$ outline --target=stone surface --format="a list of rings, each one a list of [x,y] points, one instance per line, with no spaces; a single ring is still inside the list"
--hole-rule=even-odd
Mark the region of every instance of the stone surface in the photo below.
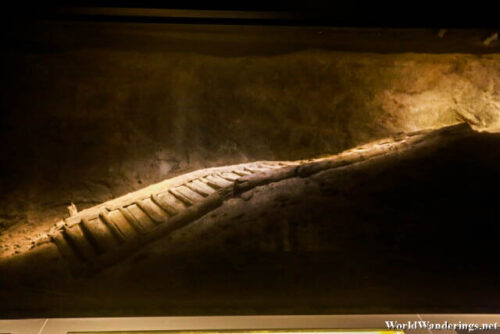
[[[465,120],[478,129],[494,130],[498,125],[500,63],[498,54],[434,54],[410,53],[386,54],[341,52],[318,48],[321,38],[311,44],[293,39],[301,33],[288,30],[280,39],[293,41],[296,52],[286,49],[274,49],[262,39],[267,32],[250,30],[255,51],[246,46],[231,53],[228,46],[242,47],[245,34],[217,29],[206,35],[189,30],[177,31],[172,27],[165,30],[152,26],[136,29],[105,26],[102,39],[92,38],[71,26],[40,31],[39,40],[20,43],[2,55],[2,121],[0,125],[0,148],[3,174],[0,178],[0,231],[0,246],[9,238],[22,239],[26,228],[33,234],[40,233],[66,213],[66,207],[73,203],[81,210],[185,172],[206,167],[260,160],[295,160],[333,154],[357,145],[400,132],[440,126]],[[14,249],[3,245],[0,254],[10,254]],[[352,32],[342,32],[345,39],[358,36]],[[272,32],[273,41],[279,41],[280,33]],[[219,42],[226,44],[223,54],[218,49]],[[186,52],[187,45],[192,45],[194,52]]]
[[[17,314],[43,316],[196,314],[303,313],[472,312],[492,313],[500,311],[500,292],[498,288],[497,241],[496,189],[500,188],[500,134],[478,133],[459,125],[429,132],[380,140],[345,152],[339,155],[298,166],[295,174],[265,172],[262,178],[244,178],[259,181],[242,193],[231,192],[201,217],[194,214],[188,224],[180,225],[163,238],[152,240],[134,254],[101,271],[86,274],[70,273],[68,263],[52,243],[46,243],[25,254],[0,263],[0,287],[0,298],[10,302],[2,304],[0,314],[13,316]],[[325,163],[348,160],[349,164]],[[317,164],[318,168],[300,168]]]

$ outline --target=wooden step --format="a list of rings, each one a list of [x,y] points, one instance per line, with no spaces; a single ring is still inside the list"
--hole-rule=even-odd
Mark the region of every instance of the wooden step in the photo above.
[[[219,189],[227,187],[232,185],[233,183],[218,176],[212,174],[205,177],[204,178],[209,186]]]
[[[245,166],[245,170],[249,171],[253,173],[259,173],[264,172],[270,169],[268,168],[260,168],[255,165],[253,166]]]
[[[187,206],[181,201],[179,200],[167,190],[167,191],[158,194],[158,198],[166,203],[172,207],[178,212],[185,210]]]
[[[81,228],[80,224],[76,224],[70,227],[65,225],[63,232],[68,242],[75,252],[76,253],[87,262],[92,262],[98,254],[98,250],[92,245],[86,237]]]
[[[64,235],[64,231],[61,231],[51,235],[51,239],[54,243],[63,257],[72,265],[79,264],[83,263],[85,260],[80,254],[76,252],[66,239]]]
[[[172,205],[161,197],[156,194],[152,194],[150,198],[153,203],[154,203],[166,212],[169,216],[173,216],[177,214],[178,210]]]
[[[128,207],[125,207],[124,208],[120,208],[118,209],[119,211],[123,216],[129,225],[139,234],[145,234],[151,225],[151,227],[154,225],[150,219],[149,222],[152,224],[148,224],[148,220],[143,222],[135,216],[140,214],[134,211],[134,215]],[[136,205],[134,205],[128,206],[137,208],[140,212],[142,212],[143,217],[147,217],[143,211],[139,209]]]
[[[231,172],[223,172],[218,174],[219,176],[231,182],[233,182],[240,178],[241,176]]]
[[[146,232],[147,231],[153,228],[156,224],[142,208],[136,203],[133,204],[126,207],[126,208],[136,219],[136,220]]]
[[[250,175],[253,173],[251,172],[246,170],[242,167],[243,168],[239,168],[232,171],[232,173],[237,174],[235,175],[243,176]]]
[[[198,193],[205,197],[215,192],[216,190],[205,183],[197,179],[192,181],[185,184],[185,186]]]
[[[194,203],[198,202],[204,199],[204,196],[194,191],[183,185],[182,186],[176,187],[175,190],[176,190],[182,194],[184,196],[190,200]]]
[[[259,163],[256,165],[260,168],[267,169],[276,169],[284,167],[278,164],[279,163],[264,162],[263,163]]]
[[[82,230],[89,240],[97,249],[99,253],[102,253],[117,246],[118,242],[116,238],[112,235],[111,230],[107,227],[105,223],[98,218],[89,220],[83,218],[81,225]]]
[[[113,222],[116,227],[120,230],[122,235],[124,235],[124,236],[126,240],[130,240],[135,238],[138,236],[138,232],[135,230],[124,216],[119,210],[114,210],[110,212],[109,213],[109,217],[111,222]]]
[[[112,220],[109,215],[107,211],[104,210],[99,213],[99,218],[108,228],[111,232],[112,234],[119,243],[121,243],[127,240],[127,236]]]
[[[147,198],[147,199],[140,201],[136,202],[136,206],[137,204],[149,217],[155,224],[159,224],[162,223],[167,220],[168,216],[169,215],[156,204],[153,202],[151,198]]]
[[[171,194],[178,200],[188,207],[195,203],[194,202],[194,201],[185,196],[185,195],[175,188],[170,188],[172,189],[169,189],[170,194]]]

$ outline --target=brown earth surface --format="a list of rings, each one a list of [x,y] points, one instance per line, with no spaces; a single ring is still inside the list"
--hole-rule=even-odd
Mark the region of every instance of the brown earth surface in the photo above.
[[[407,144],[370,158],[366,153],[378,148],[380,143],[366,146],[366,150],[354,150],[361,159],[352,164],[338,165],[334,157],[297,165],[294,174],[279,178],[275,173],[247,177],[221,205],[198,219],[156,241],[151,242],[131,256],[104,270],[82,274],[71,273],[66,261],[49,242],[39,249],[38,256],[30,255],[3,264],[2,312],[4,316],[49,316],[197,314],[307,313],[462,312],[499,312],[499,297],[497,260],[498,217],[496,213],[496,191],[499,187],[500,138],[498,134],[478,133],[461,125],[431,132],[412,141],[402,138]]]

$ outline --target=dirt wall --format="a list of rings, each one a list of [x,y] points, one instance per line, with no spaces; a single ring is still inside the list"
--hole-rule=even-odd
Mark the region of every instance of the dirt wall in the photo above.
[[[168,43],[175,47],[176,38],[162,40],[162,44],[138,45],[136,34],[149,33],[145,29],[134,31],[133,44],[123,48],[102,44],[64,48],[32,46],[8,51],[3,56],[1,151],[3,175],[0,179],[0,228],[4,230],[20,222],[27,228],[65,216],[66,206],[73,202],[80,208],[85,208],[188,170],[204,167],[264,159],[292,160],[335,153],[365,142],[399,132],[451,124],[464,119],[479,128],[497,127],[500,98],[500,59],[498,54],[480,55],[454,54],[391,54],[355,53],[303,48],[299,51],[274,54],[226,56],[203,53],[168,51]],[[78,46],[67,30],[65,37],[56,43]],[[128,42],[122,35],[121,44]],[[193,50],[198,43],[193,38]],[[98,35],[87,38],[99,40]]]

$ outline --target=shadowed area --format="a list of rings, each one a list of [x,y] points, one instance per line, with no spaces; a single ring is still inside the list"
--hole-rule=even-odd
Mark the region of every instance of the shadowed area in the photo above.
[[[191,314],[344,313],[497,312],[499,296],[496,241],[499,233],[495,193],[499,186],[500,135],[475,132],[461,125],[402,140],[408,145],[399,150],[391,149],[372,157],[368,154],[379,144],[370,144],[355,151],[361,159],[354,163],[341,166],[328,164],[336,158],[298,165],[296,173],[280,178],[270,177],[241,192],[237,191],[209,213],[163,238],[148,245],[132,256],[105,270],[87,275],[70,274],[61,259],[49,251],[35,260],[10,264],[3,281],[2,300],[8,301],[1,310],[2,314],[12,316],[35,314],[46,316]],[[36,299],[22,298],[36,295]]]
[[[0,151],[3,172],[0,178],[0,256],[24,252],[40,234],[67,213],[66,207],[73,203],[81,210],[123,195],[159,181],[202,168],[261,160],[295,160],[334,154],[346,149],[400,132],[445,126],[465,120],[479,130],[498,127],[500,63],[498,57],[498,40],[487,46],[481,42],[489,30],[451,30],[440,33],[432,29],[344,29],[329,27],[146,24],[142,23],[39,21],[27,22],[7,20],[3,36],[7,47],[2,55]]]
[[[160,53],[91,49],[52,54],[4,55],[5,83],[2,90],[2,103],[6,112],[2,122],[2,158],[5,177],[1,178],[0,230],[20,223],[30,230],[63,214],[72,201],[80,210],[175,175],[200,168],[260,160],[293,160],[337,153],[342,150],[396,133],[442,126],[465,120],[479,129],[494,128],[498,125],[499,60],[495,55],[384,55],[310,51],[276,56],[227,58],[193,54]],[[1,252],[14,253],[16,249],[0,248]]]
[[[500,61],[498,32],[485,22],[481,29],[368,28],[245,24],[241,21],[193,21],[126,19],[75,17],[43,20],[12,17],[3,21],[0,90],[0,287],[0,317],[38,317],[215,314],[500,312],[497,257],[500,141]],[[172,13],[154,10],[151,15]]]

